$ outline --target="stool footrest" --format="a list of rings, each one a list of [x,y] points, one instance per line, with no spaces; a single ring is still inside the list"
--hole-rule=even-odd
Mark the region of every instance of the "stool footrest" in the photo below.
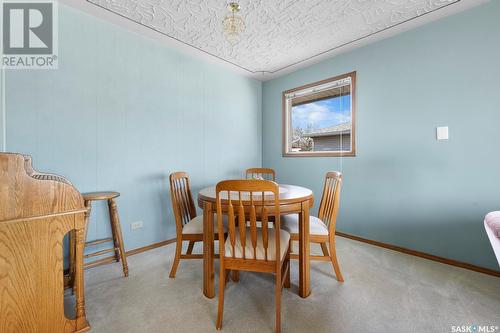
[[[83,265],[84,269],[85,269],[93,267],[98,266],[105,264],[116,262],[118,262],[118,261],[113,255],[112,257],[108,257],[96,260],[92,262],[86,263]]]
[[[109,242],[113,242],[113,238],[103,238],[105,239],[101,239],[90,241],[85,243],[85,246],[93,246]]]
[[[102,255],[109,253],[114,252],[118,250],[118,248],[109,248],[111,249],[107,249],[84,255],[84,258],[89,258]]]

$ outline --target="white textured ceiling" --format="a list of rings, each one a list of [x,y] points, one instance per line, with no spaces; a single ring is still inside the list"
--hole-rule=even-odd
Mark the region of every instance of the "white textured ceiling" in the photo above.
[[[233,46],[224,39],[221,23],[223,18],[227,13],[226,0],[86,0],[101,10],[106,10],[153,30],[158,34],[172,38],[179,42],[218,59],[236,66],[249,73],[276,73],[323,55],[350,44],[396,28],[428,14],[447,11],[461,2],[485,2],[481,0],[300,0],[240,0],[241,14],[246,24],[246,28],[239,43]]]

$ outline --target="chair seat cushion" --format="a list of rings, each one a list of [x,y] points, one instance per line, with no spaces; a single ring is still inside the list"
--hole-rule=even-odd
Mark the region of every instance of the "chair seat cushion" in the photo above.
[[[276,229],[268,229],[268,237],[267,260],[274,261],[276,257]],[[290,234],[284,230],[280,230],[280,258],[282,260],[287,251],[290,239]],[[262,229],[257,227],[257,236],[256,259],[261,260],[265,260],[265,251],[262,238]],[[245,253],[245,259],[254,259],[254,253],[251,241],[250,228],[247,228],[246,232]],[[234,257],[237,258],[243,258],[242,244],[241,243],[238,230],[235,238]],[[228,236],[225,242],[225,257],[233,258],[233,253],[231,243]]]
[[[183,226],[182,233],[183,234],[203,234],[203,215],[199,215],[193,219]],[[218,218],[214,217],[214,233],[218,233],[218,226],[217,219]],[[227,217],[223,215],[224,231],[225,232],[227,232]]]
[[[500,211],[495,211],[487,214],[485,218],[485,223],[493,232],[497,238],[500,238]]]
[[[285,215],[281,216],[281,228],[287,231],[291,234],[299,234],[299,214],[292,214],[290,215]],[[310,215],[310,225],[309,229],[311,234],[316,235],[328,235],[329,233],[328,228],[323,221],[316,217]]]

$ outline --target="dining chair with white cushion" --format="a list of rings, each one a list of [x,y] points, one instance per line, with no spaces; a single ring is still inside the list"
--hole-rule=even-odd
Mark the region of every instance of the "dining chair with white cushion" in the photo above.
[[[194,243],[203,241],[203,215],[197,216],[195,207],[190,188],[189,175],[185,172],[175,172],[170,175],[170,190],[172,205],[176,223],[176,251],[170,274],[170,278],[175,278],[177,269],[180,259],[203,259],[203,254],[192,254]],[[189,243],[186,254],[182,254],[182,247],[183,241],[189,241]],[[216,222],[214,220],[214,239],[218,240],[218,231]],[[223,229],[223,234],[226,233],[226,222],[224,222]]]
[[[269,180],[276,181],[276,175],[274,170],[270,168],[250,168],[246,170],[245,175],[246,175],[246,179],[252,179]]]
[[[344,281],[341,273],[336,253],[335,240],[335,230],[337,215],[339,207],[342,181],[342,173],[334,171],[326,174],[322,197],[318,213],[318,217],[310,216],[310,242],[315,243],[319,243],[323,252],[323,256],[311,255],[310,260],[327,261],[331,261],[336,276],[339,283]],[[291,235],[292,240],[299,240],[299,214],[293,214],[291,215],[285,215],[281,217],[281,228],[289,232]],[[292,254],[291,259],[298,259],[297,255]]]
[[[248,271],[262,273],[270,273],[275,274],[276,332],[281,332],[281,292],[283,287],[290,288],[290,234],[280,228],[280,217],[279,188],[275,182],[263,180],[228,180],[217,183],[216,192],[217,220],[219,229],[224,226],[224,217],[227,216],[228,226],[228,232],[227,237],[219,230],[220,273],[219,278],[219,302],[216,328],[221,330],[222,324],[225,286],[229,271],[233,270],[240,271]],[[270,228],[269,217],[273,216],[278,228]],[[243,200],[244,196],[249,197],[248,204]],[[258,218],[261,222],[261,227],[257,227]],[[249,221],[249,227],[245,222]]]

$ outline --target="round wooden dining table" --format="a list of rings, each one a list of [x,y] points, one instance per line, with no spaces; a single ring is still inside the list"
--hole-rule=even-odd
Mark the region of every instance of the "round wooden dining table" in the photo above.
[[[314,202],[313,192],[309,189],[303,187],[291,185],[279,184],[280,215],[289,214],[299,214],[299,295],[304,298],[310,295],[310,253],[309,230],[309,209],[313,206]],[[214,214],[216,214],[216,194],[215,185],[201,190],[198,195],[198,204],[203,210],[203,292],[206,297],[211,298],[215,297],[214,276]],[[262,203],[266,206],[266,200]],[[274,201],[268,204],[273,205]]]

